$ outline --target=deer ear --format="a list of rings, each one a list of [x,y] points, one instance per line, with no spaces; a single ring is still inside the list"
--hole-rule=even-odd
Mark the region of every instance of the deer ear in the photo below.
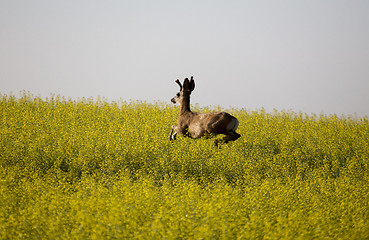
[[[190,90],[190,83],[188,78],[185,78],[183,85],[183,88],[186,90]]]
[[[193,91],[195,87],[195,83],[193,79],[193,76],[191,76],[190,85],[190,90]]]
[[[179,85],[180,89],[181,92],[182,89],[182,85],[179,80],[178,78],[175,82]]]

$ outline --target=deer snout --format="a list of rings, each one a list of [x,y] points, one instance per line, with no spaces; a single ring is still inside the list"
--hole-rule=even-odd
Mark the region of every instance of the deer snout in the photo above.
[[[174,105],[176,102],[175,98],[174,96],[171,100],[171,101]]]

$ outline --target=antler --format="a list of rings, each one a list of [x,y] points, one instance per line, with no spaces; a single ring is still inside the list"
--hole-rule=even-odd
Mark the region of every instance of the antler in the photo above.
[[[178,78],[175,82],[180,86],[180,92],[182,89],[182,85],[179,80]]]

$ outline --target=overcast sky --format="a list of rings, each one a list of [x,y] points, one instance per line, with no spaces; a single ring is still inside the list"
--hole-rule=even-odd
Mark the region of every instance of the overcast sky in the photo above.
[[[22,89],[46,98],[52,93],[72,98],[101,96],[113,101],[121,98],[128,100],[164,101],[168,103],[178,90],[174,80],[194,76],[196,87],[192,95],[192,103],[198,103],[202,106],[216,105],[254,110],[264,107],[268,112],[274,109],[317,114],[357,114],[361,116],[369,115],[369,0],[279,0],[272,1],[222,0],[188,0],[184,1],[168,0],[100,0],[67,0],[63,1],[43,0],[0,0],[0,93],[5,94],[18,94]]]

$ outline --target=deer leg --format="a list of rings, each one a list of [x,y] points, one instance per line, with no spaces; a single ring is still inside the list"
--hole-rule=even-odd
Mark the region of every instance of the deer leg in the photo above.
[[[234,141],[238,139],[238,138],[242,136],[236,132],[232,130],[233,131],[229,131],[223,139],[224,142],[227,143],[230,141]]]
[[[177,127],[173,125],[170,132],[169,139],[171,141],[175,140],[176,139],[177,131],[176,132]]]
[[[215,140],[214,145],[215,143],[215,146],[219,147],[219,144],[224,143],[228,143],[230,141],[234,141],[238,139],[238,138],[242,136],[241,135],[234,131],[229,131],[224,138],[220,140],[220,139]]]

